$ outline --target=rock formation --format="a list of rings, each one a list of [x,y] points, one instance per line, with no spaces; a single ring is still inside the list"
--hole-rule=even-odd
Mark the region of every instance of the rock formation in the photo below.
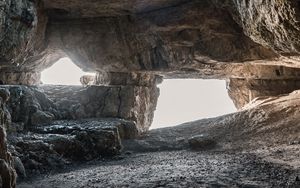
[[[6,90],[2,89],[0,91],[0,182],[3,188],[4,187],[15,187],[16,185],[16,176],[14,168],[13,169],[12,157],[7,148],[6,131],[6,127],[9,126],[10,120],[9,114],[6,109],[5,104],[9,98],[10,93]]]
[[[81,77],[80,78],[80,82],[82,85],[83,86],[93,85],[95,81],[95,76],[91,75],[85,75]]]
[[[15,178],[5,137],[6,128],[10,134],[20,133],[21,140],[9,135],[10,151],[23,162],[26,169],[33,168],[43,169],[44,165],[55,166],[68,161],[56,161],[61,155],[66,156],[64,160],[89,159],[108,154],[113,155],[120,153],[123,139],[140,137],[147,132],[151,124],[159,93],[157,86],[163,79],[174,78],[188,78],[221,79],[226,80],[229,95],[238,109],[242,110],[250,102],[257,98],[274,97],[287,94],[300,88],[300,5],[299,0],[252,1],[248,0],[107,0],[98,1],[92,0],[81,1],[77,0],[1,0],[0,5],[0,63],[1,133],[0,156],[2,167],[2,183],[7,187],[13,187]],[[83,87],[63,86],[40,86],[40,73],[63,57],[68,57],[82,69],[96,73],[92,86]],[[51,155],[49,164],[43,164],[44,157]],[[23,172],[21,165],[16,165],[19,173]],[[11,97],[5,96],[8,89]],[[83,81],[84,85],[89,85],[89,81]],[[244,115],[249,119],[256,117]],[[93,124],[86,123],[85,118]]]
[[[109,1],[98,2],[88,1],[84,3],[75,0],[53,1],[8,0],[1,3],[0,61],[1,83],[8,84],[19,84],[32,85],[39,84],[39,73],[56,62],[59,58],[67,56],[83,69],[98,72],[101,78],[118,73],[113,79],[123,74],[156,74],[168,78],[189,78],[246,79],[258,83],[257,79],[277,80],[277,83],[286,83],[286,79],[296,80],[299,73],[299,7],[299,2],[290,0],[283,2],[279,1],[268,3],[258,1],[253,2],[232,0],[224,1],[215,0],[211,1],[162,0],[158,1],[117,1],[113,3]],[[241,101],[237,108],[250,101],[241,98],[231,84],[230,96],[236,101]],[[255,93],[263,92],[265,86],[257,86],[261,89]]]

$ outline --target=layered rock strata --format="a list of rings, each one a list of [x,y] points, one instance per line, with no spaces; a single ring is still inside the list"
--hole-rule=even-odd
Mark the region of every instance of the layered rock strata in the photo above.
[[[258,97],[279,96],[277,95],[287,94],[295,90],[296,90],[300,89],[300,79],[296,78],[292,79],[235,79],[231,78],[227,83],[227,85],[228,93],[237,108],[240,109],[254,99]]]
[[[24,166],[27,175],[30,176],[39,173],[44,173],[48,171],[63,168],[72,163],[88,161],[105,157],[112,157],[116,155],[119,155],[122,149],[122,140],[136,137],[137,131],[133,122],[120,119],[106,118],[108,119],[95,119],[73,120],[66,120],[54,121],[46,125],[33,127],[30,132],[23,131],[16,135],[11,133],[8,138],[10,146],[10,149],[15,158],[19,158]],[[19,176],[24,178],[20,172]]]

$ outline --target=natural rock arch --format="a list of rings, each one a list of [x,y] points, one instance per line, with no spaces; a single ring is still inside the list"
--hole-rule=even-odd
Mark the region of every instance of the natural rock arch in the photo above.
[[[97,72],[95,85],[102,85],[75,91],[74,96],[81,96],[80,100],[74,100],[66,106],[73,110],[72,115],[79,117],[116,117],[134,121],[133,132],[140,134],[147,131],[151,123],[159,91],[156,86],[163,78],[213,78],[227,80],[228,91],[237,108],[241,108],[254,98],[262,96],[271,96],[288,93],[299,88],[300,18],[299,1],[289,0],[284,1],[210,0],[162,0],[158,1],[148,0],[118,0],[113,2],[109,0],[100,1],[88,0],[84,2],[77,0],[5,0],[0,3],[0,79],[3,84],[37,86],[40,82],[40,72],[54,63],[60,58],[67,56],[83,69]],[[44,93],[33,87],[11,86],[11,90],[15,95],[26,93],[27,101],[44,105],[34,105],[29,109],[23,104],[18,108],[12,110],[13,119],[21,120],[28,125],[56,117],[54,104],[44,97]],[[18,117],[24,106],[27,117]],[[94,108],[90,108],[94,98],[99,101]],[[65,87],[63,93],[70,95]],[[4,161],[9,162],[5,157],[0,156]],[[59,105],[65,101],[56,101]],[[6,153],[5,147],[0,152]],[[74,106],[74,101],[80,105]],[[0,139],[5,140],[3,134]]]

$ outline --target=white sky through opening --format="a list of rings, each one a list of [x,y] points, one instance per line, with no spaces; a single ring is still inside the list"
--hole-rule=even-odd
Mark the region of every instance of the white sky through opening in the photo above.
[[[206,118],[214,117],[234,112],[237,111],[232,101],[227,94],[226,85],[225,81],[221,80],[214,80],[192,79],[168,79],[159,85],[160,91],[160,95],[155,113],[154,118],[151,129],[178,125],[187,122],[201,119]]]
[[[83,71],[68,58],[62,58],[49,68],[45,70],[41,73],[41,80],[43,84],[62,85],[81,85],[80,81],[80,77],[84,75],[95,75],[94,73],[90,73],[86,72]]]
[[[214,117],[234,112],[237,111],[227,93],[225,81],[221,80],[186,79],[166,79],[159,86],[160,90],[160,94],[151,129],[178,125],[182,123],[205,118]],[[68,58],[62,58],[52,66],[42,72],[41,77],[42,84],[65,85],[81,85],[80,81],[80,77],[84,75],[96,75],[93,73],[88,73],[83,71]]]

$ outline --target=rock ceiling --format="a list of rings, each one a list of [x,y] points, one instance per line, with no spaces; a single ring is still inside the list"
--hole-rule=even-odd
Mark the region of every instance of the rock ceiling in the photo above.
[[[300,28],[300,12],[299,1],[291,0],[266,2],[268,1],[230,0],[223,1],[219,0],[122,0],[111,1],[107,0],[89,0],[85,1],[73,0],[45,0],[41,1],[23,0],[5,0],[0,11],[1,18],[0,25],[0,63],[2,72],[39,72],[55,63],[61,57],[68,56],[82,69],[92,71],[121,72],[150,72],[163,75],[167,78],[186,77],[227,79],[232,78],[271,78],[278,79],[275,71],[284,70],[279,78],[295,77],[299,76]]]

